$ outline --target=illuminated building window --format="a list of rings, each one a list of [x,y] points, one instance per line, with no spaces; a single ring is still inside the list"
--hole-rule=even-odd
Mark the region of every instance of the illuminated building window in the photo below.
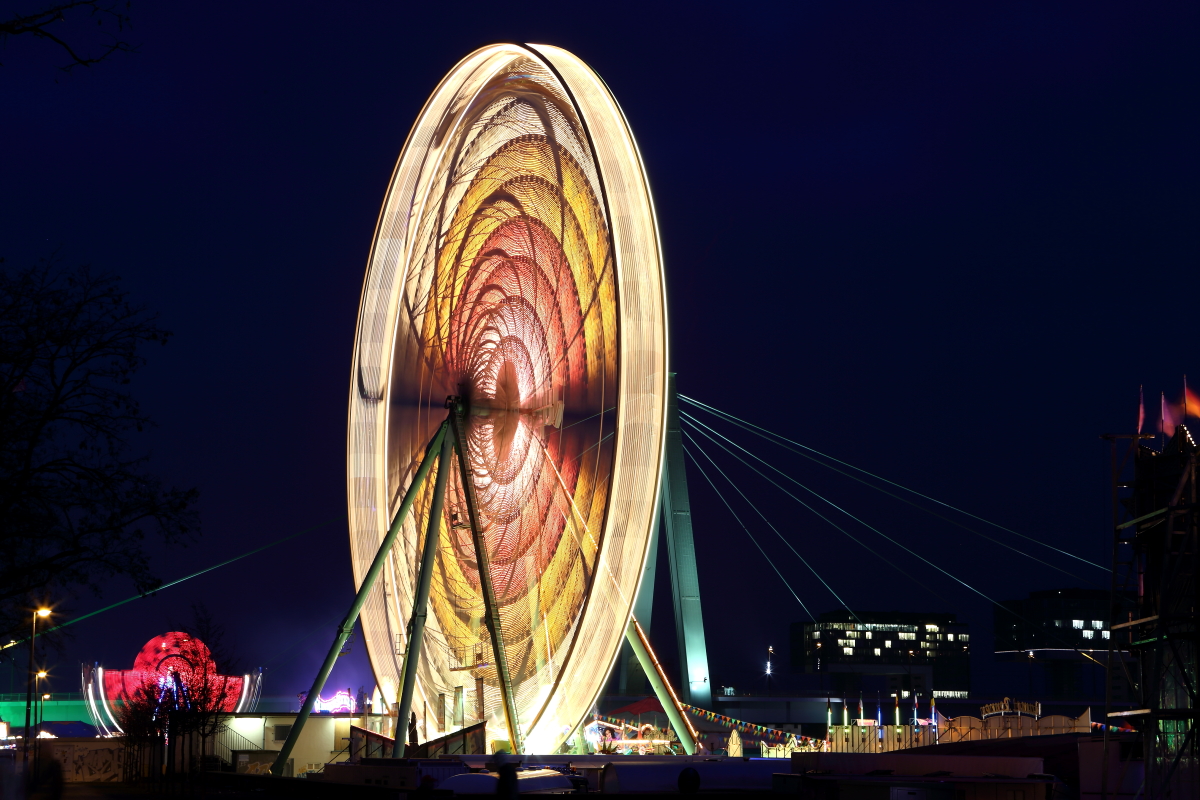
[[[1093,629],[1099,630],[1104,627],[1104,622],[1097,620],[1092,620],[1091,622]]]
[[[846,631],[845,636],[850,639],[856,639],[860,638],[861,634],[857,631]]]
[[[874,648],[874,655],[879,656],[881,656],[882,652],[881,648]]]
[[[1094,636],[1094,630],[1083,630],[1083,637],[1086,639],[1092,639]]]
[[[963,642],[969,641],[969,634],[959,634],[959,640]]]
[[[952,634],[947,634],[947,637],[948,641],[954,641],[955,639],[955,634],[951,633]]]
[[[893,647],[892,646],[892,641],[890,640],[885,640],[884,645],[884,647],[889,648]]]
[[[820,638],[820,631],[818,630],[813,632],[813,638]]]
[[[1063,625],[1063,621],[1061,620],[1055,620],[1054,623],[1055,627],[1057,627],[1061,628]]]
[[[1105,630],[1103,631],[1102,632],[1102,638],[1105,639],[1110,639],[1110,631],[1106,630]]]
[[[939,630],[939,626],[935,624],[926,624],[924,629],[928,632],[936,632]]]
[[[1084,626],[1084,620],[1072,620],[1072,628],[1077,629],[1082,629]]]
[[[873,636],[872,632],[868,631],[865,634],[865,638],[867,639],[871,639],[874,637]]]
[[[902,632],[897,635],[900,640],[916,640],[916,633],[908,633]]]
[[[854,654],[853,647],[844,647],[842,652],[846,655],[852,655]]]
[[[920,642],[920,647],[923,649],[933,649],[937,646],[933,642],[927,641]]]

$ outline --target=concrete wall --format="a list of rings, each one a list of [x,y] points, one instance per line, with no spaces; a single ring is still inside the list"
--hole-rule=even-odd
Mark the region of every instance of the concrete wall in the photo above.
[[[1038,757],[982,756],[941,755],[890,753],[868,754],[846,753],[794,753],[791,757],[791,772],[803,773],[809,770],[830,770],[837,775],[865,775],[868,771],[888,769],[898,776],[922,776],[934,771],[949,770],[956,776],[980,776],[989,773],[1024,777],[1029,774],[1043,772],[1043,759]]]
[[[60,738],[39,740],[42,758],[56,760],[61,764],[64,782],[114,782],[122,780],[123,743],[118,739],[89,738],[85,739]]]
[[[343,715],[334,716],[314,715],[308,719],[290,756],[294,765],[294,772],[298,775],[308,769],[316,769],[331,761],[345,761],[349,754],[341,752],[348,747],[351,721],[357,723],[360,718]],[[264,715],[260,717],[262,729],[261,741],[264,749],[277,750],[282,748],[286,736],[276,739],[276,725],[294,725],[296,714],[281,715]],[[243,728],[248,728],[247,715],[239,715],[237,722]],[[241,733],[254,742],[258,740]]]
[[[237,733],[249,741],[252,745],[268,750],[271,743],[264,743],[264,717],[239,716],[232,718],[229,722],[231,728]]]

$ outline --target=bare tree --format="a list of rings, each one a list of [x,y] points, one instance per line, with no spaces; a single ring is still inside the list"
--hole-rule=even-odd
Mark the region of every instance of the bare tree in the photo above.
[[[180,645],[180,655],[190,666],[190,673],[184,677],[187,689],[186,712],[178,717],[184,729],[179,732],[199,738],[199,753],[201,764],[206,756],[213,755],[212,739],[227,728],[229,715],[236,704],[241,688],[240,679],[223,673],[237,673],[238,665],[226,650],[224,639],[225,628],[217,622],[203,603],[197,603],[192,606],[194,622],[181,628],[192,637]]]
[[[123,732],[121,739],[123,749],[122,778],[126,783],[148,777],[156,777],[163,747],[167,719],[159,711],[159,688],[154,681],[146,681],[126,698],[114,704],[113,713],[117,723]]]
[[[64,52],[71,60],[60,68],[68,72],[78,66],[89,67],[104,60],[116,52],[135,52],[137,47],[122,38],[131,26],[129,14],[130,2],[125,2],[123,10],[116,2],[105,3],[98,0],[68,0],[54,3],[33,14],[14,13],[11,19],[0,22],[0,43],[11,37],[24,35],[50,43]]]
[[[0,268],[0,631],[16,635],[25,630],[29,597],[50,598],[118,576],[130,578],[139,592],[150,592],[162,582],[151,573],[144,542],[147,535],[155,535],[170,543],[186,543],[198,530],[197,490],[165,487],[147,468],[147,456],[134,454],[130,436],[152,424],[127,390],[133,375],[145,363],[144,346],[166,343],[170,335],[145,308],[131,303],[116,277],[81,269],[66,271],[46,262],[13,274]]]

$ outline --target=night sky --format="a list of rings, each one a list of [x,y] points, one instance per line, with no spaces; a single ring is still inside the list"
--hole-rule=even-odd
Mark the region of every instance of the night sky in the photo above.
[[[1159,392],[1177,402],[1186,372],[1200,385],[1196,340],[1198,7],[1193,3],[919,3],[642,3],[311,3],[211,5],[139,2],[131,8],[138,51],[64,76],[61,55],[45,43],[12,39],[0,46],[5,166],[0,182],[0,253],[14,269],[45,256],[120,274],[134,297],[156,309],[176,338],[152,355],[133,388],[159,426],[138,442],[168,482],[202,489],[203,536],[187,549],[155,552],[159,576],[168,581],[320,522],[335,521],[288,543],[79,624],[50,653],[56,691],[76,691],[80,661],[126,669],[145,640],[191,618],[189,604],[203,600],[223,624],[243,667],[267,667],[267,695],[294,695],[306,688],[352,595],[345,515],[345,440],[350,354],[366,257],[384,190],[411,124],[438,80],[468,51],[495,40],[551,43],[572,50],[609,82],[639,140],[660,217],[670,304],[671,361],[682,393],[1086,559],[1108,564],[1110,544],[1106,432],[1132,432],[1144,384],[1149,428],[1157,425]],[[1005,675],[990,664],[990,604],[856,523],[840,521],[872,554],[707,446],[758,507],[856,610],[955,610],[972,625],[977,690],[1005,692]],[[789,624],[809,618],[696,471],[690,472],[712,682],[759,689],[768,644],[786,661]],[[1067,576],[740,434],[738,442],[996,600],[1063,586],[1107,586],[1107,573],[991,528],[985,531],[1066,571]],[[816,614],[839,604],[730,489],[721,487],[805,604]],[[63,621],[133,593],[115,581],[104,594],[54,598]],[[653,638],[668,664],[675,661],[666,579],[660,579]],[[333,687],[373,685],[360,642],[332,674]]]

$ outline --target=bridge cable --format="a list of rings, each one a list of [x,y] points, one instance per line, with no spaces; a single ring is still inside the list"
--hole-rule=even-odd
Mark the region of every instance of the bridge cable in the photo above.
[[[684,451],[704,477],[711,487],[740,525],[788,589],[793,596],[812,620],[816,622],[816,618],[795,592],[787,580],[771,560],[762,547],[750,532],[748,528],[734,511],[729,503],[717,488],[700,463],[684,445]]]
[[[886,494],[953,524],[1003,547],[1045,566],[1081,581],[1100,588],[1096,583],[1034,556],[999,540],[965,526],[942,515],[924,508],[912,502],[877,487],[872,487]],[[701,426],[747,453],[743,448],[710,427],[681,411],[681,416],[687,416],[692,424]],[[846,475],[866,485],[872,485],[850,475]],[[835,470],[844,475],[840,470]]]
[[[770,521],[756,505],[745,494],[740,488],[711,458],[686,430],[681,430],[683,434],[701,454],[705,456],[746,502],[784,543],[835,598],[856,620],[862,622],[848,605],[787,539]]]
[[[786,478],[844,514],[868,529],[886,539],[920,560],[986,600],[990,603],[1016,618],[1032,626],[1035,625],[1031,621],[1000,603],[946,570],[938,566],[928,559],[870,525],[798,481],[739,445],[731,442],[736,447],[782,475]],[[1056,639],[1073,651],[1085,658],[1107,669],[1104,664],[1063,639],[1056,634],[1046,634]],[[687,416],[690,422],[696,423],[694,418],[681,411],[681,418]],[[789,494],[794,499],[798,499],[793,495]],[[937,595],[940,599],[946,600],[939,595]],[[779,486],[772,481],[774,485]]]
[[[701,429],[697,428],[697,432],[701,433],[762,478],[803,506],[812,513],[893,569],[895,569],[911,581],[920,586],[932,595],[947,603],[951,602],[935,590],[856,537],[749,463],[723,445],[720,441],[715,439]],[[687,416],[685,412],[680,412],[682,420]]]
[[[772,432],[689,397],[679,394],[679,399],[710,412],[763,438],[770,442],[883,493],[976,534],[988,538],[981,533],[885,490],[784,444],[784,442],[835,462],[951,510],[1038,544],[1102,570],[1112,572],[1109,568],[1063,550],[1038,539],[1021,533],[941,501],[836,458]]]

